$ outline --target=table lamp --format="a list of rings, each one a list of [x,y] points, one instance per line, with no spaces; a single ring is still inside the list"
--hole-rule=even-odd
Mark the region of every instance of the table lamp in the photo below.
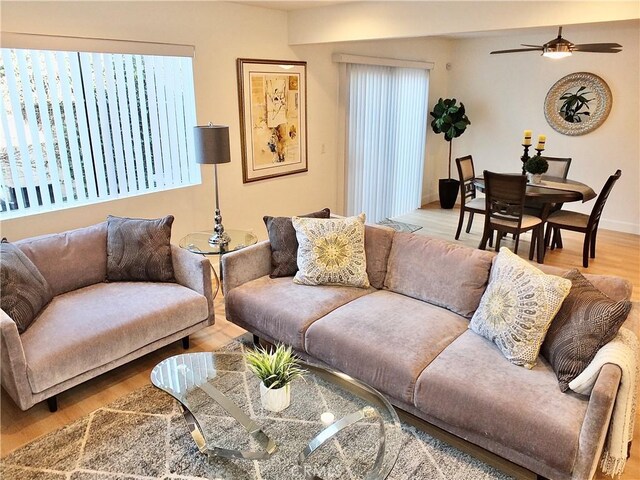
[[[196,160],[197,164],[214,164],[215,198],[215,206],[213,235],[209,239],[209,244],[223,247],[229,243],[230,239],[229,235],[224,232],[219,205],[219,190],[217,170],[217,165],[230,162],[229,126],[215,125],[210,123],[205,126],[198,126],[194,127],[195,148]]]

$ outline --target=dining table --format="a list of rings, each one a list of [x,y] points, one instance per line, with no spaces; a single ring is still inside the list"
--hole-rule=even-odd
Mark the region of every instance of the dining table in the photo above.
[[[545,223],[550,213],[561,209],[564,203],[576,202],[580,201],[584,203],[595,198],[597,196],[594,190],[589,186],[579,181],[557,177],[543,175],[540,183],[527,183],[525,198],[525,204],[527,208],[535,211],[537,216]],[[474,184],[479,191],[484,193],[485,189],[484,179],[481,177],[475,177]],[[559,248],[562,248],[562,240],[558,230],[554,239]]]

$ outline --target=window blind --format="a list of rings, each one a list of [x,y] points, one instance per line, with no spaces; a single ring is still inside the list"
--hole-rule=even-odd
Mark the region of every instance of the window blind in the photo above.
[[[405,213],[420,207],[425,150],[428,80],[428,71],[424,69],[393,67],[367,64],[349,63],[347,67],[348,95],[346,156],[347,160],[346,197],[347,214],[352,215],[365,212],[369,221],[374,222]]]
[[[191,57],[175,56],[2,48],[0,71],[0,94],[2,98],[0,144],[0,217],[4,218],[155,191],[200,183],[200,172],[195,162],[192,129],[196,124]]]

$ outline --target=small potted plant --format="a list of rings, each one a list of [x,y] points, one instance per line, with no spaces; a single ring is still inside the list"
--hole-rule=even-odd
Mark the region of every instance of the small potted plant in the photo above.
[[[290,382],[296,378],[301,377],[305,372],[299,365],[298,359],[293,355],[291,347],[287,347],[283,345],[278,345],[269,351],[261,347],[255,350],[246,353],[245,357],[249,368],[261,381],[260,388],[262,407],[269,411],[278,412],[286,409],[290,403]]]
[[[465,131],[467,127],[471,123],[466,114],[464,105],[461,101],[458,106],[455,99],[444,99],[440,98],[434,109],[430,114],[433,118],[431,125],[433,131],[437,134],[444,134],[445,139],[449,144],[448,179],[439,179],[439,196],[441,208],[446,209],[451,209],[455,204],[459,188],[459,181],[451,178],[452,139],[461,136]]]
[[[541,156],[537,155],[532,157],[527,160],[524,166],[526,172],[530,183],[535,184],[541,183],[541,178],[543,174],[547,172],[549,166],[547,160]]]

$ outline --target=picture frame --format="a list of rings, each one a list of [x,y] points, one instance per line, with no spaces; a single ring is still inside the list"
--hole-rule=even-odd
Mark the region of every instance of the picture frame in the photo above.
[[[550,89],[545,98],[544,109],[546,120],[553,129],[562,134],[572,136],[584,135],[598,128],[605,121],[609,114],[612,106],[612,94],[606,82],[600,77],[594,74],[586,72],[578,72],[567,75],[556,82]]]
[[[243,184],[308,171],[307,146],[307,100],[306,61],[269,60],[237,58],[237,66],[242,158]]]

